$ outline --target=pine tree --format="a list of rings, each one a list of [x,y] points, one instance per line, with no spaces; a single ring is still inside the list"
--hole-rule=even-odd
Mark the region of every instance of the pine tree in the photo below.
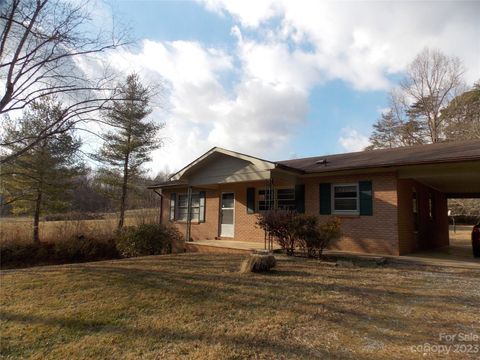
[[[394,116],[392,111],[390,110],[387,112],[383,113],[378,121],[373,126],[374,130],[370,138],[371,145],[367,149],[388,148],[392,148],[400,146],[400,133],[399,129],[401,124]]]
[[[127,78],[125,83],[119,86],[119,92],[122,99],[114,102],[112,108],[104,116],[106,122],[112,129],[103,135],[105,142],[95,158],[105,165],[101,170],[104,182],[110,186],[117,186],[120,190],[119,202],[120,212],[118,228],[123,228],[124,220],[128,197],[128,192],[132,185],[133,180],[142,173],[142,165],[151,160],[150,153],[162,145],[157,135],[163,124],[157,124],[147,118],[152,111],[149,105],[152,94],[151,89],[142,85],[137,74],[131,74]]]
[[[80,141],[73,136],[71,126],[65,124],[65,130],[44,139],[10,162],[2,166],[1,172],[2,180],[1,192],[5,203],[11,204],[14,214],[33,214],[33,240],[36,244],[40,241],[39,234],[39,225],[40,215],[44,212],[62,211],[69,207],[69,197],[74,186],[73,179],[83,170],[83,165],[76,155],[81,145]],[[37,136],[39,131],[61,116],[63,110],[60,104],[51,98],[45,97],[32,103],[20,119],[18,128],[6,128],[6,139],[16,139],[6,146],[7,151],[15,151],[23,146],[21,139],[28,142],[30,138]]]

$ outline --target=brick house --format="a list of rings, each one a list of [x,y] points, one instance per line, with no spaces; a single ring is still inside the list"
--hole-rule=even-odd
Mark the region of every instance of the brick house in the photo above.
[[[161,198],[161,221],[174,223],[185,235],[187,241],[228,238],[233,240],[264,242],[265,234],[256,224],[258,213],[273,208],[293,210],[318,215],[321,221],[335,215],[341,219],[342,239],[334,245],[334,249],[355,252],[400,255],[424,249],[449,245],[447,198],[452,197],[480,197],[480,141],[464,141],[391,149],[367,151],[273,162],[220,148],[213,148],[172,176],[169,181],[151,187]]]

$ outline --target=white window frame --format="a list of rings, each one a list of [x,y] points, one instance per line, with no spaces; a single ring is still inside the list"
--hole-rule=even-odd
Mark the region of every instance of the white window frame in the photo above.
[[[188,215],[188,193],[178,193],[176,198],[175,221],[182,222],[187,222],[188,219],[179,219],[180,201],[180,197],[182,196],[186,196],[187,198],[187,217]],[[194,208],[199,208],[198,213],[196,218],[192,217],[191,220],[193,222],[200,222],[200,194],[201,193],[197,192],[191,194],[192,198],[196,195],[199,199],[199,205]],[[191,210],[195,207],[191,206]],[[182,207],[182,209],[184,208],[186,207]]]
[[[358,182],[354,183],[335,183],[331,184],[331,204],[332,214],[345,215],[359,215],[360,213],[360,205],[359,186]],[[343,187],[350,186],[355,186],[356,190],[356,210],[337,210],[335,207],[335,187]],[[347,198],[350,199],[352,198]]]

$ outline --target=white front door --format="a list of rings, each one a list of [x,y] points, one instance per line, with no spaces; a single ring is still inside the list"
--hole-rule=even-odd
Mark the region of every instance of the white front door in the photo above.
[[[226,193],[222,193],[220,215],[221,220],[220,237],[229,237],[233,238],[234,236],[234,193],[230,192]]]

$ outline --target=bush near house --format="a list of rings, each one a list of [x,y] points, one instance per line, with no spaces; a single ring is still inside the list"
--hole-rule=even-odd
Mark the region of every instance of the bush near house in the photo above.
[[[304,236],[300,238],[299,245],[306,252],[308,257],[317,258],[321,258],[324,250],[327,246],[333,243],[338,240],[341,236],[340,225],[340,220],[337,218],[333,218],[328,221],[317,226],[308,231]]]
[[[144,224],[137,227],[128,227],[124,228],[117,233],[117,247],[121,255],[125,257],[129,257],[153,255],[167,254],[172,252],[172,244],[176,241],[180,241],[182,237],[181,233],[177,229],[172,226],[159,224]]]
[[[295,255],[297,249],[301,249],[308,257],[321,258],[324,249],[330,244],[339,239],[341,235],[340,228],[340,222],[338,218],[333,218],[324,223],[320,224],[317,216],[298,213],[293,211],[275,210],[271,210],[259,215],[257,225],[264,230],[276,241],[287,254],[291,256]]]

